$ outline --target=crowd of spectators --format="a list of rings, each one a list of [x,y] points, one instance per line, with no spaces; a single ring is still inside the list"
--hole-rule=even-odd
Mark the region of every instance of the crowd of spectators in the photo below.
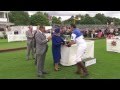
[[[119,36],[120,34],[120,28],[112,28],[105,27],[101,28],[79,28],[83,34],[85,38],[105,38],[115,36]],[[60,26],[61,30],[61,35],[66,34],[67,35],[71,35],[72,31],[71,33],[70,26]]]

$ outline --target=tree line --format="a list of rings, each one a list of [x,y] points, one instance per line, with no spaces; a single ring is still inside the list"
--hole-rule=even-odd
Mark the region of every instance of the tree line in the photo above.
[[[105,14],[98,13],[93,17],[92,18],[89,14],[81,15],[80,14],[75,16],[74,18],[72,15],[70,19],[69,17],[69,19],[64,21],[65,25],[66,24],[74,23],[74,19],[76,19],[75,23],[78,24],[88,24],[97,25],[110,24],[112,22],[114,22],[115,25],[120,25],[120,19],[118,18],[112,17],[114,18],[103,15]],[[80,20],[76,20],[79,18],[80,18]]]
[[[88,14],[83,15],[79,14],[75,16],[70,16],[72,17],[64,21],[61,21],[61,17],[52,16],[50,21],[49,15],[48,13],[38,12],[37,12],[34,14],[30,16],[29,15],[27,11],[10,11],[8,15],[9,17],[9,21],[15,24],[16,25],[44,25],[48,26],[52,24],[70,24],[72,23],[79,24],[83,25],[82,24],[86,25],[85,24],[99,25],[108,24],[106,23],[111,24],[109,23],[114,22],[115,25],[120,25],[120,19],[118,18],[105,16],[104,14],[99,13],[97,14],[93,17],[92,17]],[[79,17],[80,19],[80,20],[78,19]]]
[[[61,24],[61,17],[58,17],[58,18],[54,16],[51,17],[51,22],[50,22],[48,13],[38,12],[30,16],[29,15],[27,11],[11,11],[8,13],[9,19],[10,22],[15,24],[16,25],[36,25],[34,26],[39,25],[44,25],[48,26],[52,24]]]

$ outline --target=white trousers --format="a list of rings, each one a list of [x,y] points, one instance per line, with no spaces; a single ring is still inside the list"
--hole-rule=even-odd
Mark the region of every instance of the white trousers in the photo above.
[[[76,60],[75,58],[76,62],[77,63],[82,61],[81,57],[82,59],[82,57],[85,53],[87,46],[85,45],[81,45],[80,47],[80,44],[77,48]]]

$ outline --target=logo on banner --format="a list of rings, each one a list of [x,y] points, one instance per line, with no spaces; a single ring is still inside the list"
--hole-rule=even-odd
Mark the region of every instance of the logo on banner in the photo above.
[[[117,45],[116,41],[112,41],[111,44],[112,46],[116,46]]]

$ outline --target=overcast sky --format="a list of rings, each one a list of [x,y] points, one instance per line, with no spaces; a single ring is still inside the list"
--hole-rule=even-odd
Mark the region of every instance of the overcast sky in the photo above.
[[[106,16],[114,17],[119,18],[120,18],[120,11],[43,11],[41,12],[46,12],[50,15],[52,16],[56,16],[59,17],[59,16],[63,19],[61,20],[65,20],[69,18],[73,15],[82,14],[82,15],[89,14],[91,16],[93,16],[97,13],[102,13]],[[31,15],[37,12],[38,11],[29,11],[27,12]]]

